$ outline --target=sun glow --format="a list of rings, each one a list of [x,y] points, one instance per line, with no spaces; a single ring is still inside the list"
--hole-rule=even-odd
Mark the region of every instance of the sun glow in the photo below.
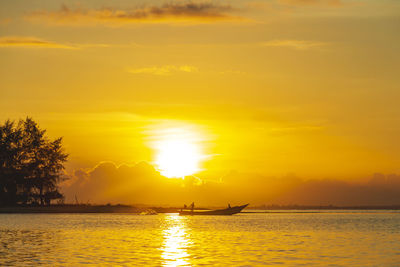
[[[155,163],[156,163],[162,175],[171,178],[183,177],[194,174],[200,170],[200,163],[204,156],[201,151],[200,144],[196,141],[195,134],[189,131],[181,129],[168,129],[163,131],[161,138],[156,142],[155,147],[157,151]]]

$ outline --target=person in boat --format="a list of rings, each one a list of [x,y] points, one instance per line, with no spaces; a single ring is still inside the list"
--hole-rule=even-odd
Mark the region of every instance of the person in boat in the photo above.
[[[180,209],[181,213],[184,209],[187,209],[187,205],[185,204],[184,204],[183,208]]]
[[[231,209],[231,206],[229,202],[228,204],[228,208]]]
[[[192,202],[190,206],[191,212],[193,212],[194,208],[194,202]]]

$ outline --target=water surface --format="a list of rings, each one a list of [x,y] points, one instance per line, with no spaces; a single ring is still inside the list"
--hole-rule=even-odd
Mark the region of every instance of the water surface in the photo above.
[[[203,265],[226,266],[249,266],[272,265],[297,266],[400,266],[400,213],[387,211],[357,212],[341,212],[335,211],[324,213],[280,213],[254,214],[248,213],[231,216],[179,216],[175,214],[164,214],[149,216],[144,216],[129,214],[0,214],[0,266],[30,266],[34,265],[53,266],[77,266],[91,264],[106,266],[124,265],[167,266],[198,266]]]

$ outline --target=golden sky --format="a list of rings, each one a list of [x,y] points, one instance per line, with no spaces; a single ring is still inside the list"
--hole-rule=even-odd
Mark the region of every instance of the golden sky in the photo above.
[[[300,177],[352,179],[371,175],[375,172],[400,173],[400,87],[400,2],[396,0],[337,0],[193,1],[104,1],[15,0],[0,2],[0,120],[15,119],[31,116],[53,137],[64,136],[64,144],[69,155],[68,170],[91,168],[104,161],[130,165],[144,160],[157,166],[160,146],[156,144],[165,138],[165,131],[183,131],[188,142],[195,145],[199,155],[195,175],[217,179],[231,171],[277,176],[293,173]]]

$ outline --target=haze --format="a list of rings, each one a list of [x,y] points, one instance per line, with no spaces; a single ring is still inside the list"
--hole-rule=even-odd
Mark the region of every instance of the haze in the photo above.
[[[27,1],[18,0],[0,2],[0,120],[24,118],[31,115],[53,137],[63,136],[66,150],[70,155],[65,175],[71,178],[63,186],[68,201],[74,201],[76,194],[83,202],[108,203],[182,204],[196,201],[209,205],[219,205],[228,202],[263,204],[386,205],[399,203],[400,143],[399,75],[400,63],[400,2],[396,0],[363,0],[177,1]]]

